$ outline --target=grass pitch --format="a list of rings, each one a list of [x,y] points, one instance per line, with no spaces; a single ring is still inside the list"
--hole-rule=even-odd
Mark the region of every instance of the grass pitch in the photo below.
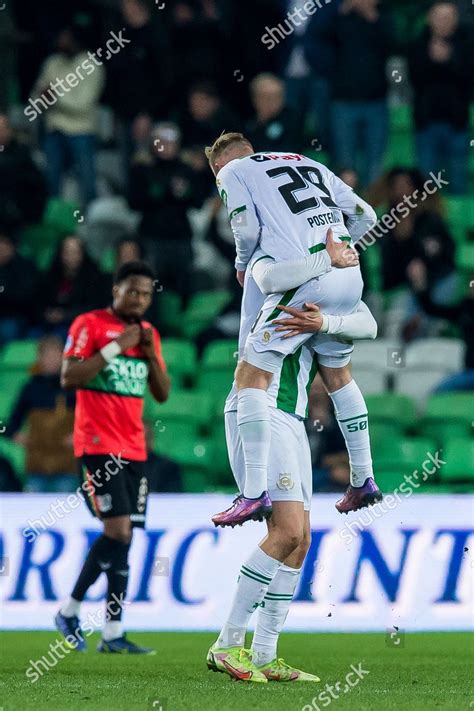
[[[473,667],[473,636],[466,633],[421,633],[404,635],[397,647],[383,634],[282,634],[279,652],[289,663],[319,675],[322,683],[284,683],[252,684],[233,681],[225,675],[208,671],[205,662],[206,651],[217,635],[210,633],[130,633],[130,639],[157,649],[157,655],[149,657],[102,655],[95,652],[97,635],[88,638],[89,651],[85,654],[71,652],[33,684],[24,674],[32,661],[49,653],[49,645],[59,637],[51,632],[2,632],[0,636],[1,681],[0,692],[0,708],[6,711],[299,711],[329,707],[354,711],[451,709],[455,711],[474,708]],[[352,663],[357,669],[359,662],[369,673],[344,694],[345,678]],[[340,685],[339,698],[332,698],[328,692],[322,700],[317,699],[327,683],[332,685],[334,695],[339,694],[335,687],[338,681]]]

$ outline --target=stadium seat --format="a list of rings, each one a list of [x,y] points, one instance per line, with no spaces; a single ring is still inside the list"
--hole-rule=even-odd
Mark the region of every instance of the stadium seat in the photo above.
[[[446,422],[445,418],[441,420],[432,420],[422,421],[421,424],[417,429],[417,434],[421,436],[428,437],[434,440],[439,447],[445,447],[451,439],[467,437],[470,432],[470,423],[459,421]]]
[[[21,389],[30,377],[28,371],[13,371],[15,370],[5,371],[0,371],[0,424],[5,425],[8,421],[12,410],[20,393]]]
[[[423,424],[432,422],[451,423],[462,423],[471,429],[471,424],[473,420],[473,407],[474,397],[472,393],[468,392],[464,393],[444,393],[436,395],[432,395],[429,399],[423,417]]]
[[[191,391],[185,391],[171,392],[169,399],[164,403],[157,403],[147,402],[147,415],[150,413],[155,422],[160,421],[164,426],[171,427],[172,423],[179,422],[190,423],[195,425],[199,428],[203,428],[210,424],[212,411],[213,399],[211,394],[197,390]]]
[[[167,366],[168,371],[172,374],[178,375],[182,378],[192,377],[195,373],[197,356],[196,352],[196,348],[194,344],[186,340],[170,338],[167,338],[162,341],[163,356]]]
[[[5,457],[11,464],[20,479],[24,479],[25,471],[25,451],[24,447],[3,436],[0,436],[0,456]]]
[[[449,226],[452,233],[456,240],[461,243],[465,242],[469,237],[469,233],[474,230],[474,198],[467,196],[447,196],[446,200],[447,204],[447,213]]]
[[[351,359],[353,367],[361,366],[366,367],[374,367],[380,369],[393,371],[395,364],[396,354],[402,352],[402,345],[388,339],[378,338],[374,341],[363,341],[356,343]]]
[[[407,368],[429,368],[433,367],[439,370],[444,370],[448,373],[462,371],[464,360],[465,345],[463,341],[459,339],[439,338],[425,338],[427,339],[417,340],[408,346],[405,353],[405,364]]]
[[[362,392],[366,395],[377,395],[386,392],[387,388],[387,374],[383,370],[372,367],[357,366],[352,369],[352,374]]]
[[[51,226],[38,224],[40,225],[32,225],[23,229],[20,234],[20,251],[23,255],[34,259],[39,268],[43,269],[48,266],[54,254],[62,234],[57,228]]]
[[[398,393],[407,395],[411,397],[421,406],[440,382],[446,377],[446,370],[432,368],[427,370],[420,368],[405,368],[399,370],[395,376],[395,389]]]
[[[375,424],[382,424],[394,426],[400,431],[405,431],[413,426],[416,421],[416,410],[414,401],[408,396],[395,393],[386,393],[376,396],[368,396],[365,398],[369,415],[369,425],[371,430]]]
[[[183,442],[195,442],[199,437],[198,426],[194,423],[179,421],[167,421],[166,423],[160,419],[149,423],[153,428],[153,434],[154,450],[163,454],[173,459],[175,454],[179,450]]]
[[[201,366],[203,370],[224,370],[229,372],[235,368],[237,364],[238,342],[233,339],[214,341],[207,346],[203,354],[201,362]]]
[[[74,203],[68,202],[60,198],[50,198],[47,204],[43,217],[43,224],[55,228],[62,233],[75,233],[78,228],[78,218],[80,218],[80,213],[78,205]]]
[[[389,109],[389,113],[390,127],[392,131],[400,133],[409,133],[413,131],[412,108],[409,104],[402,104],[400,105],[391,105]]]
[[[156,295],[156,306],[157,322],[161,328],[165,329],[167,333],[182,335],[183,339],[187,338],[190,334],[182,334],[183,328],[181,322],[181,299],[180,295],[170,290],[164,290]]]
[[[383,422],[377,421],[374,422],[369,415],[369,425],[371,445],[373,448],[377,448],[381,442],[382,447],[384,442],[389,441],[401,435],[401,430],[399,421],[397,420]]]
[[[33,339],[26,339],[24,340],[17,340],[7,343],[0,355],[0,366],[2,371],[27,370],[35,363],[37,356],[37,340]]]
[[[468,244],[463,244],[459,245],[456,254],[456,262],[459,269],[463,272],[467,273],[469,279],[474,273],[474,246],[473,242]]]
[[[220,399],[223,403],[231,388],[234,377],[234,369],[230,370],[206,370],[199,372],[196,385],[199,389],[213,393],[215,397]]]
[[[393,469],[381,469],[376,471],[376,478],[377,484],[383,493],[390,493],[399,488],[401,483],[404,481],[403,476],[404,472],[397,468]]]
[[[474,440],[471,438],[460,438],[449,441],[442,453],[442,458],[446,463],[440,467],[440,477],[442,481],[458,480],[470,482],[474,484]]]
[[[435,452],[436,448],[435,443],[431,439],[418,437],[414,438],[404,438],[400,437],[385,442],[383,447],[378,447],[374,452],[374,467],[376,472],[384,470],[394,470],[399,469],[401,479],[404,474],[409,474],[416,469],[420,471],[423,463],[427,456],[428,452]]]
[[[194,337],[211,324],[214,319],[220,314],[231,298],[230,292],[226,291],[202,291],[193,295],[190,300],[186,310],[182,315],[181,324],[181,331],[188,337]]]

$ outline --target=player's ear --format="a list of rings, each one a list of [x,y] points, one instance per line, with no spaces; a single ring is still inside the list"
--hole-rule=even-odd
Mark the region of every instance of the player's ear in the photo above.
[[[119,285],[115,284],[112,289],[112,294],[114,298],[117,296],[118,292],[118,286]]]

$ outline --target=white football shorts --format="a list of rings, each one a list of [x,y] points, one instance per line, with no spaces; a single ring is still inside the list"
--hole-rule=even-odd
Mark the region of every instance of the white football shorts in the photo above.
[[[303,420],[293,415],[272,407],[270,408],[271,418],[272,435],[269,458],[268,477],[268,490],[272,501],[298,501],[304,503],[304,510],[310,511],[312,492],[312,470],[310,448]],[[225,427],[227,448],[231,468],[239,490],[242,491],[245,478],[245,467],[243,450],[238,428],[236,411],[227,411],[225,415]]]

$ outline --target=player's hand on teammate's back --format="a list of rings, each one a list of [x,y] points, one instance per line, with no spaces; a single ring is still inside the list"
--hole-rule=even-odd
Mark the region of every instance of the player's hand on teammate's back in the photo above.
[[[245,271],[241,271],[237,270],[236,273],[236,278],[241,287],[245,286],[244,285],[245,275]]]
[[[296,308],[279,305],[275,308],[277,308],[293,317],[274,320],[272,323],[278,325],[275,331],[288,331],[282,338],[287,338],[304,333],[318,332],[321,328],[323,321],[322,315],[318,306],[312,303],[306,303],[304,310]]]
[[[151,327],[147,328],[143,328],[141,331],[141,339],[140,343],[143,353],[146,358],[150,359],[155,357],[155,350],[154,345],[153,332]]]
[[[142,337],[142,333],[141,328],[139,324],[134,324],[127,327],[120,336],[117,337],[116,341],[121,348],[122,352],[130,348],[137,346],[140,342]]]
[[[332,229],[329,229],[327,234],[326,245],[326,249],[331,259],[331,265],[336,268],[342,268],[353,267],[359,265],[359,258],[357,252],[352,247],[348,247],[347,242],[344,241],[340,242],[334,242],[333,233]]]

